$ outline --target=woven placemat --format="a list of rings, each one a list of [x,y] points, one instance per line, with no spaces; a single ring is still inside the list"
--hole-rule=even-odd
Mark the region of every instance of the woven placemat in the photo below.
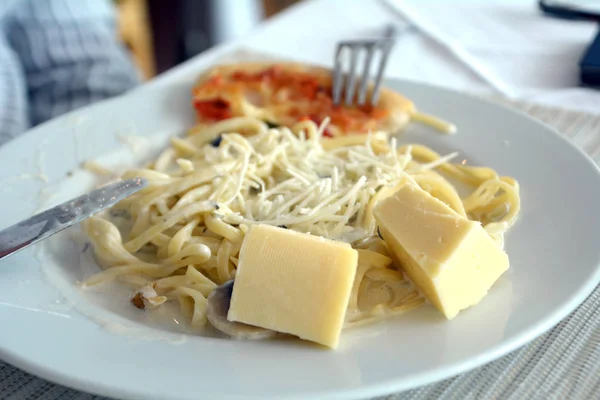
[[[600,285],[580,307],[552,330],[525,346],[502,358],[474,370],[440,382],[397,394],[379,398],[378,400],[471,399],[526,399],[530,400],[563,399],[600,399]],[[556,128],[560,132],[571,139],[597,161],[600,150],[600,115],[595,115],[551,108],[524,103],[518,103],[495,98],[494,100],[525,112]],[[107,398],[87,394],[45,381],[0,361],[0,399],[87,400],[98,400]]]

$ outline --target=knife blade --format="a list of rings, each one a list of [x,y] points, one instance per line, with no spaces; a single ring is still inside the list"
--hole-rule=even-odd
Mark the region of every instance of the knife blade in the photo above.
[[[12,226],[0,231],[0,260],[5,258],[27,247],[51,236],[117,203],[121,200],[137,192],[147,186],[147,181],[141,178],[133,178],[108,185],[73,199],[35,215]]]

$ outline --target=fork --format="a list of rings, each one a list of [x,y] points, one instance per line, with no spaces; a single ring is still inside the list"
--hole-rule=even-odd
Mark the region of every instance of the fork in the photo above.
[[[381,55],[375,78],[370,100],[371,105],[377,104],[383,74],[392,48],[395,42],[395,38],[397,30],[394,24],[390,24],[386,28],[382,38],[366,40],[343,41],[338,43],[334,58],[333,85],[333,101],[334,105],[340,105],[342,100],[342,92],[344,88],[344,81],[347,80],[345,92],[345,105],[353,105],[357,83],[360,83],[358,94],[357,103],[360,107],[365,104],[367,100],[369,78],[372,67],[374,57],[377,51],[381,50]],[[359,56],[361,52],[366,52],[360,82],[357,82],[357,77],[356,72]],[[344,50],[350,51],[350,64],[348,74],[343,74],[343,60]]]

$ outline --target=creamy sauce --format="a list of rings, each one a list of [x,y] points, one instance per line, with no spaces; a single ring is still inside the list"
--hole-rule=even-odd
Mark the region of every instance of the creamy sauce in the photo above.
[[[84,288],[78,283],[100,270],[94,259],[92,250],[83,232],[77,228],[72,228],[58,234],[42,243],[38,248],[36,255],[42,266],[42,277],[46,283],[58,289],[62,296],[51,303],[41,307],[48,312],[72,313],[74,311],[85,316],[111,333],[147,340],[158,340],[176,344],[185,342],[187,334],[214,336],[209,330],[203,331],[192,330],[187,324],[179,321],[185,321],[175,304],[166,304],[155,310],[145,311],[136,308],[129,302],[134,290],[119,282],[115,282],[92,288]]]
[[[41,143],[38,145],[37,154],[37,166],[36,164],[37,173],[39,177],[42,181],[46,183],[50,181],[44,171],[44,166],[46,154],[44,150],[47,145],[47,139],[43,139]]]
[[[31,180],[35,180],[35,179],[39,180],[43,182],[46,182],[47,177],[43,176],[40,174],[35,174],[26,173],[18,175],[17,175],[5,178],[1,180],[0,181],[0,186],[4,187],[21,181]]]
[[[87,160],[82,163],[82,169],[83,169],[91,173],[99,175],[105,175],[111,176],[109,175],[114,175],[114,172],[110,169],[101,164],[96,161],[92,160]]]
[[[44,281],[58,290],[62,296],[41,307],[45,312],[80,313],[111,333],[148,340],[160,340],[175,344],[185,343],[188,334],[216,337],[223,337],[210,327],[195,329],[191,328],[174,302],[168,302],[153,310],[139,310],[129,302],[134,290],[120,281],[85,289],[80,283],[100,270],[86,235],[76,226],[55,235],[37,246],[35,257],[39,260]],[[87,166],[96,164],[112,171],[121,171],[129,167],[142,164],[165,146],[172,132],[164,132],[149,139],[129,136],[124,140],[128,145],[106,155],[88,161]],[[69,178],[61,180],[55,185],[44,187],[40,193],[40,210],[49,208],[76,196],[84,190],[91,190],[108,179],[114,180],[116,175],[99,177],[84,169],[79,169],[72,172]],[[28,174],[10,178],[15,180],[39,178],[35,175]],[[43,156],[40,156],[39,167],[43,166]]]
[[[133,135],[117,135],[120,142],[128,146],[132,152],[136,155],[141,155],[145,153],[150,145],[148,137],[137,136]]]

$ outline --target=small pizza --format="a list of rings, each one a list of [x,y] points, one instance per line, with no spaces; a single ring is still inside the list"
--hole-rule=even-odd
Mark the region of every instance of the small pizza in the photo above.
[[[200,77],[193,89],[193,103],[199,123],[207,124],[237,116],[250,116],[259,118],[271,124],[289,126],[307,119],[319,124],[326,118],[330,117],[330,122],[324,135],[331,136],[380,130],[395,132],[405,126],[415,110],[412,102],[399,94],[382,87],[377,105],[351,106],[333,104],[332,95],[332,75],[330,70],[320,67],[291,63],[264,64],[258,63],[241,63],[230,65],[222,65],[215,67]]]

